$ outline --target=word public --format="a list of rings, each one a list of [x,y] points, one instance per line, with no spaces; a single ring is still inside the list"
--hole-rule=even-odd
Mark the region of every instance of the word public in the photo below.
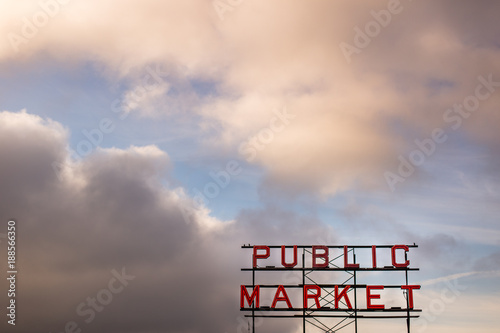
[[[380,291],[387,287],[383,285],[361,285],[332,284],[327,287],[315,284],[303,284],[290,287],[299,287],[302,295],[302,309],[325,309],[320,302],[325,296],[330,295],[334,297],[334,301],[328,304],[339,310],[352,309],[352,302],[348,293],[352,288],[361,287],[366,289],[366,309],[373,310],[385,310],[385,305],[380,302],[381,296]],[[392,266],[377,267],[377,246],[373,245],[371,249],[371,264],[361,268],[359,263],[349,262],[348,258],[349,246],[338,247],[344,252],[338,256],[337,252],[334,258],[343,257],[343,267],[335,266],[336,270],[354,271],[359,270],[402,270],[409,269],[410,261],[406,258],[409,247],[405,245],[382,246],[390,249]],[[294,269],[298,263],[297,246],[293,246],[293,253],[292,258],[287,258],[286,249],[292,246],[281,246],[281,268],[273,266],[259,266],[260,263],[271,256],[270,246],[259,246],[253,246],[253,253],[252,258],[253,270],[280,269]],[[305,261],[302,268],[295,269],[314,270],[328,270],[330,262],[330,247],[319,245],[308,247],[311,258],[309,267],[305,268]],[[240,285],[240,309],[260,309],[261,284],[249,286],[245,285]],[[273,300],[270,306],[263,307],[269,309],[275,309],[279,303],[290,309],[297,310],[301,307],[292,306],[287,290],[283,284],[269,286],[261,286],[276,288]],[[391,286],[402,289],[406,294],[408,309],[414,309],[414,299],[413,291],[420,289],[421,285],[411,285]],[[313,300],[313,308],[308,306],[309,300]],[[404,254],[404,259],[401,259],[401,254]],[[339,303],[344,305],[339,309]],[[370,249],[370,245],[365,247]],[[329,291],[327,288],[334,289]]]
[[[327,268],[329,263],[329,247],[321,245],[311,246],[312,258],[312,268]],[[397,262],[396,253],[397,250],[404,250],[406,254],[409,250],[408,246],[404,245],[395,245],[391,247],[391,258],[393,267],[398,268],[405,268],[410,265],[410,261],[406,260],[403,262]],[[270,255],[270,246],[253,246],[253,268],[258,268],[257,261],[259,259],[267,259]],[[293,260],[287,263],[285,256],[286,246],[281,246],[281,263],[284,268],[294,268],[297,264],[297,246],[293,246]],[[348,263],[348,246],[343,246],[344,269],[359,269],[360,265],[356,263]],[[377,268],[377,258],[376,245],[371,246],[372,256],[372,268]]]

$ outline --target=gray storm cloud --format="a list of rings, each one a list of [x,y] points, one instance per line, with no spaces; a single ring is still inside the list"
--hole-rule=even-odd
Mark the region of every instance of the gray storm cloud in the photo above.
[[[83,331],[100,332],[215,332],[234,331],[246,322],[238,311],[239,285],[247,279],[238,269],[249,265],[250,257],[239,247],[244,243],[265,242],[278,244],[287,241],[313,241],[330,230],[319,221],[297,218],[293,214],[270,208],[259,211],[244,211],[234,222],[220,222],[218,228],[205,228],[202,213],[190,221],[185,221],[180,205],[190,205],[193,210],[198,209],[191,200],[175,189],[166,188],[162,183],[170,165],[168,156],[155,147],[132,147],[127,150],[110,149],[101,150],[79,162],[67,162],[67,133],[61,125],[24,112],[13,113],[4,111],[0,115],[0,183],[3,192],[0,202],[0,220],[15,218],[18,224],[19,296],[19,324],[11,332],[61,332],[69,322],[75,322]],[[118,273],[130,278],[121,292],[114,294],[110,303],[104,305],[98,302],[95,311],[89,298],[108,300],[100,293]],[[54,160],[71,168],[60,181],[51,165]],[[261,330],[271,332],[276,329],[277,323],[271,323]],[[114,281],[111,290],[120,289],[120,283]]]

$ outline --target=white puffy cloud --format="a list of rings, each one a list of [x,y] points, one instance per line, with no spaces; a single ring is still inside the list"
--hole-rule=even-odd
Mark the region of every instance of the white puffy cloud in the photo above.
[[[254,1],[233,3],[221,17],[211,1],[108,1],[74,1],[58,6],[57,13],[15,52],[7,42],[0,49],[0,58],[5,62],[30,60],[44,54],[69,63],[92,61],[104,64],[105,73],[111,79],[133,79],[137,70],[156,62],[177,70],[160,88],[140,99],[133,96],[140,84],[133,85],[125,96],[126,111],[149,116],[184,113],[201,115],[201,129],[211,129],[199,137],[209,141],[212,149],[235,148],[267,125],[274,109],[285,106],[298,117],[283,133],[279,133],[253,161],[268,170],[266,185],[288,186],[287,190],[308,191],[328,195],[353,187],[386,188],[383,172],[397,168],[398,155],[414,148],[413,139],[429,137],[435,127],[448,129],[450,124],[443,120],[444,111],[474,92],[478,76],[492,74],[495,82],[500,81],[497,36],[489,33],[497,23],[490,15],[499,5],[494,3],[446,5],[447,1],[436,3],[400,2],[400,6],[390,7],[387,1],[348,2],[298,1]],[[497,92],[481,104],[474,117],[464,120],[460,128],[471,139],[497,151],[499,143],[496,127],[499,118],[495,108],[500,97]],[[4,1],[0,34],[21,33],[23,16],[31,20],[42,10],[38,2]],[[189,82],[206,79],[213,84],[208,96],[202,96]],[[341,48],[343,42],[359,49],[347,60]],[[477,23],[465,32],[461,23],[467,13]],[[366,32],[378,25],[378,33]],[[365,42],[358,31],[365,31]],[[385,18],[388,23],[376,23]]]

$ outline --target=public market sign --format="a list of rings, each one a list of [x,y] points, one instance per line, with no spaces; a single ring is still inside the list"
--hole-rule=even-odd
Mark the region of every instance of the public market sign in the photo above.
[[[314,317],[316,322],[320,318],[351,318],[356,328],[358,318],[406,318],[409,329],[410,319],[418,317],[414,312],[421,312],[415,308],[414,293],[422,287],[417,284],[410,284],[408,272],[419,269],[411,266],[410,250],[418,245],[392,245],[244,245],[242,248],[251,250],[251,266],[240,270],[252,272],[252,284],[240,285],[240,310],[251,312],[248,316],[254,322],[256,317],[303,318],[304,324]],[[386,281],[386,273],[380,272],[404,273],[404,283],[393,284],[378,281]],[[257,282],[257,274],[268,274],[265,284]],[[391,304],[387,305],[383,295],[390,290],[394,294],[386,300]],[[362,280],[373,280],[375,275],[376,284],[364,284]],[[289,274],[296,270],[299,275],[292,279]],[[400,300],[395,300],[394,293],[397,289]],[[270,276],[273,283],[268,283]],[[286,283],[293,279],[293,284]],[[276,273],[282,271],[281,277]],[[389,281],[394,281],[395,275]],[[263,293],[267,299],[263,300]],[[362,258],[358,263],[357,258]]]

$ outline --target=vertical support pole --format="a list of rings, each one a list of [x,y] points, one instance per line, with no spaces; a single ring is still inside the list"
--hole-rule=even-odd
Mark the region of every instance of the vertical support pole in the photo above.
[[[354,301],[355,305],[354,309],[355,317],[355,333],[357,333],[358,324],[357,321],[357,308],[358,310],[357,303],[357,285],[356,270],[354,270]],[[353,250],[354,263],[356,263],[356,257],[354,247]]]
[[[410,333],[410,315],[409,304],[408,291],[406,291],[407,309],[407,332]],[[405,268],[406,285],[408,285],[408,267]],[[407,253],[405,250],[405,262],[407,259]]]
[[[302,285],[304,289],[305,283],[305,250],[303,247],[302,252],[302,276]],[[306,329],[305,308],[303,308],[303,333],[307,332],[306,331]]]
[[[255,309],[255,302],[252,302],[252,333],[255,333],[255,312],[254,307]],[[253,267],[253,262],[252,264],[252,290],[255,290],[255,267]]]

